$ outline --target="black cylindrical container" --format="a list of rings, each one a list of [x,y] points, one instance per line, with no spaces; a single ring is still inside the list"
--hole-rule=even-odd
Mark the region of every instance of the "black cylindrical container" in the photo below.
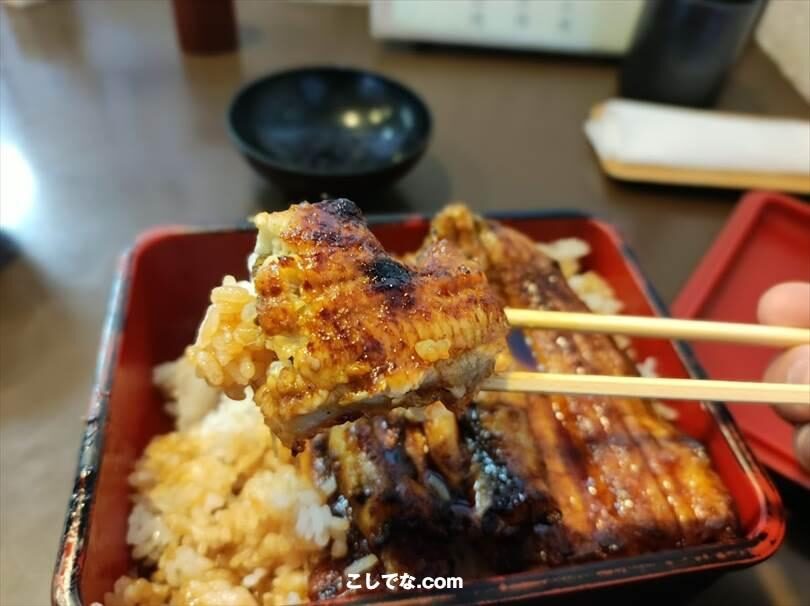
[[[647,0],[636,30],[634,40],[621,68],[620,91],[623,96],[654,101],[692,106],[706,106],[714,103],[726,77],[747,41],[766,0]]]

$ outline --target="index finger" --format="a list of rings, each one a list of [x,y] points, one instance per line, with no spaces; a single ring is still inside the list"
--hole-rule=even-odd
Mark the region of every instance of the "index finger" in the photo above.
[[[802,327],[810,327],[810,282],[785,282],[774,286],[764,293],[759,301],[757,315],[761,324]]]

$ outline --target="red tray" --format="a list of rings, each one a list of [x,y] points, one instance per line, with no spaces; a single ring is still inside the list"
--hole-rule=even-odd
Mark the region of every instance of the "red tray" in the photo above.
[[[53,582],[53,603],[62,606],[77,606],[97,601],[132,564],[125,539],[130,502],[127,476],[151,437],[171,428],[152,383],[152,366],[177,357],[192,340],[212,287],[220,283],[223,274],[246,275],[245,260],[256,238],[252,230],[199,231],[181,228],[164,228],[145,233],[121,264],[101,345],[96,387],[92,394],[73,495],[70,502]],[[425,595],[375,595],[352,600],[421,603],[440,599],[445,603],[489,603],[575,593],[592,601],[595,589],[629,588],[637,598],[641,586],[654,592],[693,590],[715,574],[760,562],[776,552],[784,536],[784,520],[780,497],[749,451],[722,404],[677,404],[680,428],[705,444],[737,507],[743,535],[732,544],[702,546],[483,579],[466,583],[463,590]],[[621,295],[628,313],[650,315],[666,312],[616,231],[604,223],[576,213],[539,213],[501,218],[539,241],[575,236],[589,242],[593,250],[585,265],[600,272]],[[401,253],[417,248],[428,230],[427,219],[412,216],[371,218],[375,233],[390,251]],[[697,376],[700,372],[686,348],[664,340],[640,340],[635,345],[641,356],[656,356],[662,373],[672,377]]]
[[[810,206],[796,199],[773,193],[753,192],[744,196],[711,248],[702,260],[673,305],[673,314],[678,317],[741,322],[756,322],[757,299],[770,287],[784,281],[810,281]],[[810,490],[810,473],[800,468],[793,453],[793,427],[768,408],[733,403],[729,408],[758,458],[772,469]],[[770,348],[712,343],[694,343],[693,348],[703,366],[714,379],[760,380],[765,369],[779,350]]]

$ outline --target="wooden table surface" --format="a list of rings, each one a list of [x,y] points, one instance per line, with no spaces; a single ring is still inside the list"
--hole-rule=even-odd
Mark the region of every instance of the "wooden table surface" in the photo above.
[[[255,177],[228,143],[223,113],[237,86],[271,70],[304,64],[333,63],[371,68],[402,80],[424,96],[435,117],[435,134],[426,158],[394,189],[377,201],[375,210],[433,211],[450,200],[466,200],[475,210],[576,208],[594,212],[619,226],[666,300],[672,300],[732,209],[739,192],[633,185],[611,181],[601,173],[581,130],[590,106],[616,92],[615,62],[598,59],[382,44],[370,38],[365,7],[292,4],[259,0],[238,2],[242,44],[238,53],[206,58],[182,56],[176,49],[169,4],[159,0],[51,1],[25,9],[0,9],[0,137],[14,161],[3,163],[4,189],[31,203],[26,212],[3,198],[4,238],[15,241],[20,253],[0,270],[0,382],[0,481],[3,485],[0,512],[0,604],[6,606],[47,604],[50,576],[71,483],[105,305],[117,256],[143,228],[162,223],[226,224],[239,222],[257,209],[283,207],[284,196]],[[808,523],[792,513],[788,544],[767,565],[727,576],[693,603],[799,604],[799,595],[810,595],[809,575],[797,575],[808,562]],[[807,118],[810,110],[757,47],[750,47],[731,77],[719,105],[729,110]]]

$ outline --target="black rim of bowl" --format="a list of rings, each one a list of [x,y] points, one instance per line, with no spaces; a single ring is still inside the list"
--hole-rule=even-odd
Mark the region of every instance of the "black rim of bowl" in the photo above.
[[[356,68],[324,65],[294,68],[273,72],[248,82],[240,87],[230,102],[227,112],[227,127],[231,139],[242,154],[270,168],[301,177],[342,178],[354,178],[371,177],[407,164],[422,154],[427,147],[432,135],[433,121],[431,113],[427,105],[418,94],[405,85],[377,72]],[[400,159],[377,169],[354,172],[343,172],[331,170],[309,170],[303,171],[297,167],[277,161],[268,157],[262,149],[248,143],[240,134],[235,125],[235,113],[237,105],[254,89],[265,84],[269,81],[280,79],[293,75],[324,71],[338,73],[371,76],[400,91],[424,112],[426,126],[425,135],[417,146]]]

